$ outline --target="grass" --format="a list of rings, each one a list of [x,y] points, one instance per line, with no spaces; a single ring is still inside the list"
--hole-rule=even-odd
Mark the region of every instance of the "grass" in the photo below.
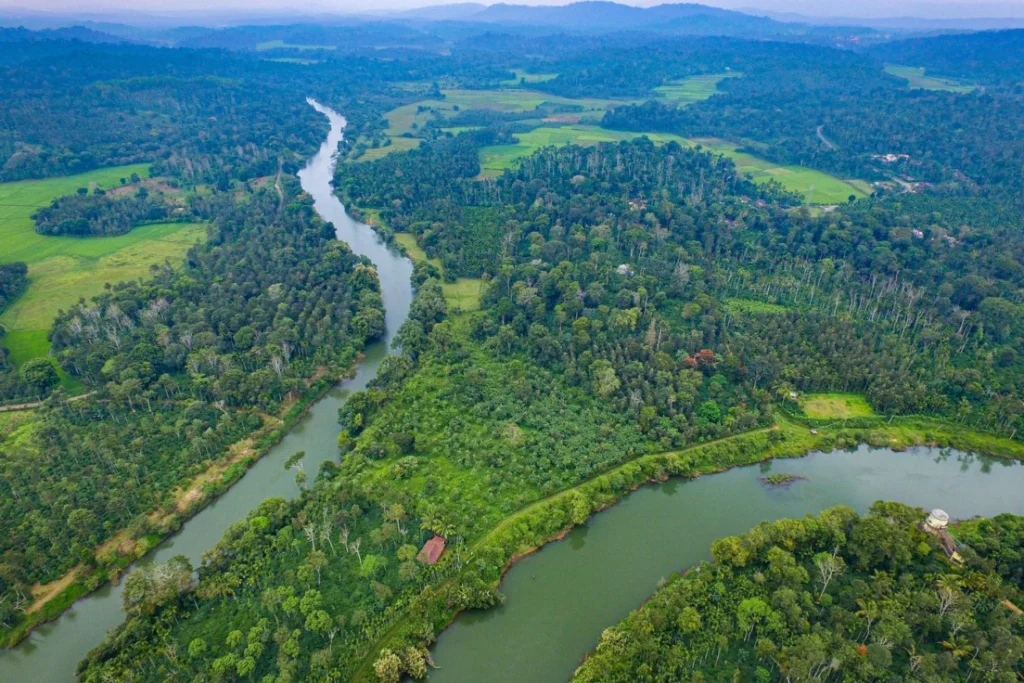
[[[842,419],[874,416],[874,412],[863,395],[856,394],[826,393],[824,394],[807,394],[801,398],[800,403],[806,416],[815,419]]]
[[[763,183],[775,180],[781,183],[785,189],[800,193],[809,204],[839,204],[847,202],[851,195],[859,199],[870,195],[863,181],[846,181],[820,171],[800,166],[779,166],[772,162],[748,153],[738,151],[738,145],[727,141],[715,138],[704,138],[695,140],[709,150],[723,155],[733,160],[740,172],[749,174],[755,182]]]
[[[603,114],[608,108],[628,103],[626,101],[592,98],[575,99],[556,96],[520,88],[511,88],[502,90],[443,89],[444,99],[425,99],[393,109],[384,115],[389,125],[385,132],[392,141],[391,146],[368,150],[358,161],[377,159],[393,152],[405,151],[419,145],[419,138],[413,137],[431,121],[450,117],[458,112],[472,110],[483,110],[518,113],[533,111],[543,105],[567,107],[573,108],[572,117]]]
[[[442,282],[442,288],[448,307],[457,307],[466,312],[479,310],[484,287],[484,281],[478,278],[458,278],[455,283]],[[426,253],[418,244],[414,235],[410,233],[394,233],[394,240],[403,247],[411,260],[428,262],[436,267],[438,271],[443,273],[443,267],[439,259],[429,259]]]
[[[727,298],[726,303],[730,311],[737,312],[762,313],[768,313],[777,314],[787,312],[789,309],[785,306],[750,299],[734,298]]]
[[[583,145],[593,145],[606,142],[616,142],[646,136],[658,145],[673,141],[689,146],[689,141],[677,135],[658,133],[639,133],[608,130],[597,126],[577,125],[557,127],[541,127],[527,133],[517,133],[518,144],[488,146],[481,149],[481,165],[484,175],[498,175],[504,170],[512,167],[521,159],[544,147],[572,144]]]
[[[721,73],[693,76],[672,82],[654,89],[657,94],[666,99],[684,105],[707,99],[716,94],[720,93],[718,86],[724,79],[743,76],[737,72],[725,72]]]
[[[167,259],[178,263],[194,243],[205,238],[205,226],[201,224],[175,223],[145,225],[119,236],[82,238],[43,236],[35,232],[31,214],[57,197],[74,193],[79,187],[99,187],[107,189],[120,186],[120,178],[136,173],[143,177],[149,175],[147,164],[102,169],[75,176],[0,184],[0,243],[5,247],[0,253],[0,262],[24,261],[29,265],[28,287],[22,295],[0,315],[0,323],[9,331],[4,343],[11,351],[15,363],[46,355],[49,349],[46,334],[59,310],[69,308],[83,297],[87,299],[102,292],[105,284],[149,276],[149,266],[162,263]]]
[[[518,87],[524,82],[528,84],[544,82],[552,80],[559,75],[556,73],[546,73],[532,74],[520,69],[513,70],[515,77],[510,80],[503,81],[499,84],[505,87]]]
[[[962,83],[956,80],[930,76],[925,75],[925,68],[921,67],[895,66],[886,66],[885,71],[890,74],[909,81],[909,88],[945,91],[961,94],[969,93],[977,89],[977,86]]]
[[[255,49],[258,51],[265,51],[275,49],[293,49],[301,51],[314,50],[336,50],[337,46],[333,45],[313,45],[295,44],[287,43],[282,40],[273,40],[264,42],[257,44]]]

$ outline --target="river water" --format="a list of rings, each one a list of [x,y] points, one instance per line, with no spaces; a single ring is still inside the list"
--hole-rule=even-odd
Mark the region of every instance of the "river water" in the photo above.
[[[842,503],[863,512],[875,500],[893,500],[924,508],[941,507],[955,517],[992,516],[1002,512],[1024,513],[1024,465],[951,451],[919,448],[900,453],[863,447],[851,452],[822,454],[737,469],[688,481],[678,479],[645,487],[570,533],[564,541],[552,544],[512,566],[501,586],[507,602],[496,610],[464,612],[439,638],[432,655],[439,668],[430,673],[429,683],[509,683],[566,681],[603,632],[640,605],[667,576],[710,558],[710,545],[719,537],[741,534],[764,520],[799,517]],[[767,489],[758,480],[767,472],[787,473],[807,477],[786,488]]]
[[[343,117],[311,100],[311,105],[330,119],[331,131],[320,149],[299,174],[303,189],[313,197],[317,214],[334,225],[338,239],[347,243],[355,253],[369,257],[378,270],[386,313],[386,338],[368,348],[354,378],[337,385],[328,395],[311,407],[308,414],[287,436],[252,467],[242,479],[137,564],[165,562],[175,555],[185,555],[197,566],[203,553],[212,548],[231,524],[244,518],[263,499],[277,496],[292,498],[299,493],[292,471],[285,470],[283,463],[295,451],[306,451],[304,467],[311,475],[318,471],[321,463],[337,456],[337,412],[349,393],[363,388],[375,374],[395,334],[407,315],[412,298],[410,282],[412,263],[382,241],[371,228],[350,218],[333,192],[332,183],[336,152],[346,123]],[[105,634],[124,620],[121,604],[122,581],[118,586],[108,586],[79,601],[59,619],[42,626],[14,650],[0,652],[0,680],[4,683],[33,683],[73,681],[76,663],[101,642]]]

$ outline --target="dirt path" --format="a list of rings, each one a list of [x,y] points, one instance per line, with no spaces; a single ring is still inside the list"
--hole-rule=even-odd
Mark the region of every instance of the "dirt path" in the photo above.
[[[37,401],[25,403],[0,406],[0,412],[7,412],[33,409],[42,406],[45,401]],[[88,392],[88,393],[70,397],[66,400],[69,402],[73,402],[85,399],[93,395],[96,392]]]
[[[824,124],[817,126],[816,132],[818,137],[823,144],[827,146],[830,151],[836,151],[837,147],[825,137],[824,132],[823,134]]]

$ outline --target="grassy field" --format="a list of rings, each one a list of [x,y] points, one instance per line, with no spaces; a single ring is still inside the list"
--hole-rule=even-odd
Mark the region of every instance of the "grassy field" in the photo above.
[[[448,307],[458,307],[463,311],[472,311],[480,309],[480,302],[483,294],[484,282],[478,278],[460,278],[454,283],[442,283],[442,287]],[[410,233],[395,233],[394,240],[403,247],[412,261],[427,261],[443,272],[442,263],[437,259],[429,259],[426,254],[416,241],[415,236]]]
[[[703,100],[721,92],[718,88],[719,83],[728,78],[739,77],[743,74],[736,72],[726,72],[724,73],[712,74],[688,77],[653,89],[663,98],[677,102],[681,105]]]
[[[148,175],[148,166],[144,164],[103,169],[75,176],[0,184],[0,243],[5,247],[0,253],[0,262],[25,261],[29,267],[29,287],[0,317],[0,323],[9,331],[5,341],[16,363],[47,354],[49,346],[45,336],[59,310],[68,308],[82,297],[88,298],[102,292],[105,284],[148,276],[150,265],[163,263],[166,258],[178,263],[195,241],[205,238],[205,225],[186,223],[155,224],[138,227],[125,235],[99,238],[52,237],[37,234],[30,216],[36,208],[47,205],[56,197],[74,193],[78,187],[116,187],[134,172],[142,176]]]
[[[260,43],[256,45],[256,51],[265,51],[273,49],[279,49],[284,48],[302,51],[311,50],[336,50],[336,45],[313,45],[293,44],[287,43],[281,40],[274,40]]]
[[[402,136],[414,135],[430,121],[451,116],[459,111],[476,110],[486,110],[504,112],[526,112],[535,110],[543,104],[571,107],[577,110],[570,113],[573,120],[588,114],[594,116],[600,115],[610,107],[626,103],[622,101],[592,98],[574,99],[561,97],[519,88],[511,88],[503,90],[478,90],[452,89],[442,90],[445,99],[426,99],[396,108],[384,114],[389,126],[385,132],[393,142],[391,146],[368,150],[358,161],[374,160],[393,152],[405,151],[419,145],[419,139]]]
[[[518,160],[544,147],[572,144],[585,145],[593,145],[605,142],[615,142],[632,139],[645,135],[658,145],[673,141],[689,146],[689,141],[677,135],[657,133],[637,133],[608,130],[597,126],[572,125],[557,127],[541,127],[527,133],[519,133],[515,136],[521,141],[517,144],[489,146],[481,149],[481,165],[484,175],[498,175],[505,169],[513,167]]]
[[[925,75],[924,67],[888,66],[884,69],[890,74],[908,80],[910,89],[921,89],[945,91],[963,94],[975,91],[976,86],[961,83],[955,80],[929,76]]]
[[[807,202],[814,204],[839,204],[847,202],[851,195],[859,199],[868,196],[868,192],[863,181],[849,181],[840,179],[823,172],[800,166],[778,166],[772,162],[750,154],[737,151],[738,145],[719,139],[710,138],[695,140],[706,148],[730,158],[735,162],[739,171],[750,174],[755,182],[766,182],[773,180],[780,182],[785,189],[801,193]]]
[[[555,73],[551,73],[531,74],[519,69],[514,70],[515,75],[514,79],[503,81],[499,84],[506,87],[518,87],[524,82],[528,84],[544,82],[552,80],[559,75]]]
[[[850,394],[830,393],[828,394],[808,394],[801,397],[800,403],[805,414],[809,417],[818,419],[870,417],[874,415],[874,411],[863,396],[858,394]]]

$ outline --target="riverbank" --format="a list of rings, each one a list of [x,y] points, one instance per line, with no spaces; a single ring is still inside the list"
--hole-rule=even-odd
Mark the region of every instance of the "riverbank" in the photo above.
[[[403,615],[370,649],[355,671],[352,681],[372,681],[372,664],[384,649],[396,649],[409,645],[429,645],[459,614],[457,595],[482,585],[496,590],[508,569],[550,542],[564,538],[571,529],[582,524],[594,514],[613,506],[644,485],[678,475],[690,479],[772,459],[798,458],[813,452],[849,448],[861,443],[898,450],[921,446],[968,448],[1001,457],[1024,459],[1024,447],[1015,441],[964,431],[924,418],[906,418],[897,424],[876,426],[868,429],[839,426],[815,428],[816,434],[799,421],[779,415],[778,425],[678,451],[640,457],[587,481],[522,508],[471,545],[463,560],[468,566],[439,586],[428,588],[411,600]],[[426,630],[431,636],[425,640],[422,635]]]
[[[280,415],[264,422],[263,427],[229,447],[225,457],[212,462],[206,470],[178,490],[173,506],[152,511],[146,515],[155,524],[162,527],[161,533],[150,533],[138,539],[128,538],[124,529],[96,549],[97,567],[77,566],[61,577],[32,591],[38,598],[26,610],[26,620],[7,630],[0,630],[0,648],[13,648],[30,635],[35,628],[59,617],[81,599],[108,584],[116,584],[129,567],[173,535],[189,520],[215,501],[276,445],[308,412],[310,407],[326,395],[339,381],[352,376],[354,368],[351,363],[344,374],[336,372],[314,378],[302,396],[284,406]],[[108,556],[108,562],[103,561],[104,554]]]

